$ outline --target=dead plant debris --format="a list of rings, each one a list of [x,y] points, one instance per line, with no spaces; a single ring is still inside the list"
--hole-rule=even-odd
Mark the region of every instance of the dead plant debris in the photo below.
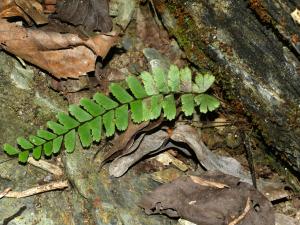
[[[226,224],[233,225],[237,224],[242,225],[275,225],[275,219],[274,212],[270,202],[259,192],[251,185],[240,181],[238,178],[218,172],[208,172],[198,176],[183,176],[170,183],[162,185],[149,194],[143,197],[139,205],[144,209],[146,214],[164,214],[174,218],[182,218],[197,224],[206,225],[221,225]]]
[[[0,39],[1,47],[7,51],[43,69],[49,72],[57,78],[69,78],[67,77],[77,78],[95,69],[95,63],[97,56],[104,58],[112,46],[116,43],[117,36],[97,35],[86,40],[81,39],[78,35],[70,34],[62,34],[54,32],[49,32],[32,29],[27,29],[14,23],[10,23],[5,20],[0,20]]]

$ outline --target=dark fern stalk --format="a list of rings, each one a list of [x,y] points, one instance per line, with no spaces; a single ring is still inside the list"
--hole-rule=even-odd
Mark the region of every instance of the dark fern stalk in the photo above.
[[[58,154],[63,145],[67,153],[71,153],[75,150],[76,134],[78,134],[82,146],[88,148],[94,142],[99,142],[103,136],[110,137],[118,130],[123,131],[127,129],[129,119],[136,123],[157,119],[161,114],[163,109],[163,116],[168,120],[173,120],[176,115],[176,100],[178,99],[181,104],[181,111],[187,116],[192,115],[197,105],[201,113],[207,113],[207,111],[212,111],[219,107],[219,101],[214,97],[203,93],[211,87],[215,79],[213,75],[207,74],[197,74],[193,81],[191,70],[187,67],[180,70],[173,64],[167,74],[160,68],[153,69],[153,75],[148,72],[142,72],[139,78],[130,75],[126,80],[128,88],[124,88],[119,84],[113,82],[110,86],[110,95],[107,96],[101,93],[96,93],[92,99],[82,98],[79,105],[70,105],[68,114],[58,112],[57,121],[47,121],[47,130],[38,130],[36,135],[31,135],[27,138],[21,137],[17,138],[18,147],[14,147],[9,144],[4,144],[3,149],[10,156],[18,156],[20,162],[26,163],[30,154],[38,161],[43,154],[49,158],[53,154]]]

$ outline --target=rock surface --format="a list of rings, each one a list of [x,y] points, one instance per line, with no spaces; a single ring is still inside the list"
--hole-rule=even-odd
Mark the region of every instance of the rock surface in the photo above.
[[[165,26],[171,34],[175,36],[180,45],[184,49],[188,59],[203,70],[211,70],[216,75],[218,80],[227,91],[228,97],[238,105],[242,105],[245,112],[250,115],[259,127],[267,143],[274,147],[273,152],[286,162],[296,171],[300,172],[300,81],[300,60],[299,48],[300,26],[295,23],[290,15],[296,8],[300,8],[300,1],[251,1],[218,0],[212,1],[200,0],[153,0],[154,4]]]

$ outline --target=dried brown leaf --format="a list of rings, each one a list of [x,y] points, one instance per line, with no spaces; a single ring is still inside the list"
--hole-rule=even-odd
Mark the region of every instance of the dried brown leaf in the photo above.
[[[0,4],[0,18],[16,17],[20,17],[24,19],[28,24],[32,24],[31,18],[37,25],[48,23],[48,18],[44,15],[42,5],[36,0],[3,0]]]
[[[31,24],[31,20],[26,14],[20,7],[16,5],[14,0],[2,0],[4,1],[0,2],[0,18],[18,17],[18,16],[23,18],[28,24]]]
[[[161,185],[152,192],[142,198],[139,205],[144,209],[146,214],[165,214],[171,217],[182,218],[197,224],[214,225],[232,224],[247,225],[275,225],[274,211],[271,203],[267,200],[265,196],[255,189],[252,185],[242,182],[238,178],[218,172],[205,172],[198,177],[202,180],[208,180],[212,182],[224,184],[230,188],[212,188],[211,186],[201,185],[192,181],[189,176],[183,176],[170,183]]]
[[[112,21],[109,15],[108,10],[108,4],[107,0],[84,0],[86,1],[78,0],[64,0],[56,3],[57,8],[55,17],[61,21],[70,23],[76,26],[81,24],[87,31],[91,31],[96,30],[104,32],[109,32],[112,28]]]
[[[82,40],[78,35],[70,34],[62,34],[54,32],[48,32],[30,29],[26,29],[13,23],[9,23],[5,20],[0,20],[0,40],[2,48],[11,53],[49,72],[57,78],[65,78],[69,77],[76,78],[89,72],[95,70],[95,62],[97,56],[105,57],[109,50],[115,44],[117,36],[97,35],[86,40]]]
[[[47,18],[44,14],[42,5],[36,0],[15,0],[16,5],[20,7],[37,25],[49,23]]]
[[[152,130],[157,127],[162,123],[164,118],[161,116],[158,120],[149,122],[149,121],[144,122],[139,124],[136,124],[132,122],[130,122],[126,131],[119,136],[114,139],[112,145],[113,143],[113,147],[105,154],[103,158],[104,158],[100,165],[100,169],[105,164],[110,161],[120,156],[122,156],[130,154],[130,147],[134,144],[135,138],[138,134],[143,134],[147,132]]]

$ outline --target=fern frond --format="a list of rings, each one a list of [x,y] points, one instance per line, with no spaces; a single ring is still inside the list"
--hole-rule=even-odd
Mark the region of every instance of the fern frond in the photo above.
[[[42,152],[42,146],[38,146],[33,149],[32,155],[35,160],[39,160],[41,158]]]
[[[168,83],[167,80],[167,76],[165,74],[163,69],[158,67],[155,67],[153,70],[153,76],[156,83],[156,85],[158,89],[161,93],[169,93]]]
[[[179,92],[180,90],[180,72],[177,66],[173,65],[172,66],[171,64],[170,69],[168,73],[168,85],[172,92]]]
[[[52,144],[53,150],[52,148],[53,154],[56,154],[60,152],[61,147],[63,140],[63,136],[60,136],[56,138],[53,140],[53,146]]]
[[[76,138],[76,134],[74,129],[72,130],[71,130],[66,134],[64,136],[64,144],[66,152],[71,153],[75,150]]]
[[[118,107],[115,112],[116,122],[116,126],[118,130],[123,131],[127,129],[128,125],[128,104],[125,104],[125,105]]]
[[[180,73],[181,86],[180,88],[182,92],[191,92],[192,90],[192,75],[191,70],[187,67],[182,69],[181,68]]]
[[[90,123],[85,123],[80,126],[79,125],[78,132],[81,143],[83,147],[89,147],[92,143],[93,141],[91,131],[89,124]]]
[[[112,136],[115,132],[115,125],[114,110],[110,110],[112,111],[109,111],[103,115],[103,122],[106,133],[107,138],[108,137]]]
[[[157,67],[153,69],[153,74],[146,72],[142,72],[140,77],[130,75],[126,80],[127,88],[117,83],[113,83],[109,86],[110,94],[96,93],[92,99],[84,98],[80,99],[80,105],[69,105],[69,113],[58,113],[56,117],[58,121],[47,121],[47,130],[38,130],[36,135],[31,135],[27,138],[21,137],[17,138],[18,148],[8,144],[4,144],[3,148],[7,155],[12,156],[17,156],[22,163],[26,163],[30,154],[38,161],[42,156],[50,157],[59,153],[63,147],[67,153],[72,153],[75,149],[76,139],[79,138],[81,145],[86,148],[90,147],[93,142],[99,142],[104,136],[109,137],[115,134],[116,130],[123,131],[128,128],[129,120],[131,120],[135,123],[140,123],[144,121],[155,120],[162,115],[168,120],[174,120],[180,109],[186,116],[191,116],[195,111],[195,106],[198,106],[201,113],[215,110],[220,104],[218,100],[214,97],[203,93],[209,89],[215,80],[214,76],[207,74],[197,74],[194,80],[191,71],[188,67],[180,69],[173,64],[167,72],[162,69]]]
[[[145,89],[138,79],[134,76],[129,76],[126,80],[129,87],[131,91],[137,99],[141,99],[146,97],[148,96],[145,90]]]
[[[140,76],[143,82],[146,92],[149,96],[152,95],[158,94],[159,92],[157,88],[154,80],[152,75],[148,72],[144,71],[145,72],[142,72]]]
[[[98,116],[89,122],[89,126],[91,130],[92,136],[93,141],[98,142],[101,140],[102,132],[102,117],[100,116]]]
[[[194,98],[193,94],[185,94],[181,96],[182,110],[184,112],[185,116],[191,116],[193,114],[194,110]]]

